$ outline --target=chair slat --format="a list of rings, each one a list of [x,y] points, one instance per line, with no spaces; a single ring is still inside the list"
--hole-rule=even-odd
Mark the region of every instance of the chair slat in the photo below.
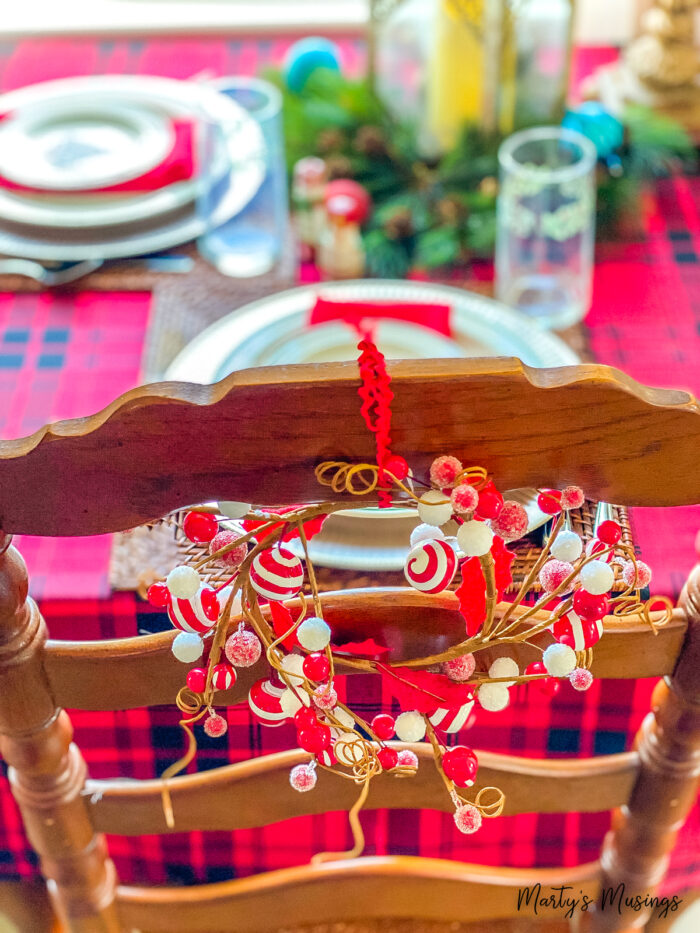
[[[352,362],[248,370],[233,374],[213,387],[168,383],[132,390],[95,416],[48,425],[26,439],[0,442],[0,499],[4,532],[64,536],[103,533],[129,528],[179,507],[209,499],[235,499],[264,505],[321,501],[327,494],[314,478],[314,467],[324,458],[374,462],[375,444],[360,415],[357,366]],[[656,506],[690,504],[700,501],[700,476],[696,468],[700,434],[700,408],[690,393],[643,387],[615,369],[594,365],[535,370],[515,360],[449,360],[392,362],[392,437],[395,450],[408,459],[415,471],[422,474],[436,455],[449,452],[491,470],[500,487],[582,485],[590,496],[619,504]]]
[[[357,785],[323,772],[313,793],[299,794],[289,786],[289,769],[311,757],[299,748],[168,781],[176,825],[168,830],[162,811],[162,781],[129,781],[89,780],[85,792],[93,797],[89,808],[97,831],[127,835],[208,830],[228,830],[258,827],[294,817],[349,809],[358,797]],[[561,761],[529,759],[478,751],[479,764],[478,779],[468,796],[473,796],[483,787],[498,786],[506,796],[505,813],[601,812],[623,804],[628,798],[637,771],[638,757],[633,752],[595,758]],[[455,809],[433,764],[431,747],[420,743],[411,746],[420,759],[415,777],[399,779],[385,773],[373,780],[365,809],[434,809],[451,812]]]
[[[244,879],[193,888],[165,889],[119,887],[117,897],[121,920],[126,929],[139,928],[155,933],[212,933],[235,926],[236,933],[267,933],[278,930],[288,920],[298,924],[388,917],[453,922],[456,917],[476,921],[518,916],[535,916],[533,903],[518,906],[520,890],[540,884],[542,898],[554,894],[561,885],[573,885],[573,896],[594,900],[598,891],[597,862],[569,869],[496,869],[448,861],[404,856],[368,858],[281,870]],[[561,914],[553,910],[552,919],[561,919]]]
[[[65,707],[93,710],[124,709],[171,703],[184,682],[185,667],[173,657],[170,648],[175,631],[148,636],[99,642],[48,642],[46,649],[45,665],[57,704]],[[389,659],[394,662],[440,652],[464,639],[464,619],[459,615],[457,597],[451,592],[430,596],[405,587],[342,591],[323,594],[324,614],[333,628],[336,643],[361,640],[371,636],[391,646]],[[660,677],[672,672],[688,625],[681,611],[675,611],[672,620],[655,635],[648,626],[634,616],[627,619],[605,618],[605,634],[594,650],[593,675],[602,678]],[[233,690],[221,695],[221,701],[228,704],[244,701],[252,682],[268,672],[263,659],[254,668],[243,669]],[[518,660],[521,670],[538,656],[534,648],[515,644],[507,649]],[[286,603],[294,610],[296,600]]]

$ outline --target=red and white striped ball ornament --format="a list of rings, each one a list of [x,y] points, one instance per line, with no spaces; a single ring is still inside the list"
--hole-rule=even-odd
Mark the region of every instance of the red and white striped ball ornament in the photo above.
[[[236,682],[236,672],[232,666],[224,661],[214,666],[212,673],[212,685],[218,690],[226,690],[231,688]]]
[[[438,538],[421,542],[411,549],[405,561],[404,572],[407,581],[417,590],[427,593],[437,593],[446,589],[454,577],[457,565],[457,560],[453,548],[445,541]]]
[[[558,643],[567,645],[578,652],[591,647],[599,641],[603,633],[603,620],[589,621],[582,620],[576,612],[572,609],[554,622],[550,627],[551,632]]]
[[[280,547],[274,547],[260,553],[254,558],[250,570],[250,582],[258,594],[270,600],[279,601],[293,597],[300,591],[304,581],[304,570],[301,560],[288,549]]]
[[[462,706],[451,709],[443,708],[439,708],[432,713],[429,718],[431,723],[436,729],[449,733],[456,733],[465,727],[476,702],[473,698]]]
[[[173,597],[167,609],[168,616],[174,627],[182,631],[199,634],[208,632],[217,622],[221,609],[218,597],[215,590],[202,586],[194,597],[187,599]]]
[[[266,679],[262,679],[253,684],[249,692],[248,700],[250,709],[257,719],[264,725],[272,727],[281,726],[288,717],[281,704],[280,699],[286,688],[283,686],[279,686]]]

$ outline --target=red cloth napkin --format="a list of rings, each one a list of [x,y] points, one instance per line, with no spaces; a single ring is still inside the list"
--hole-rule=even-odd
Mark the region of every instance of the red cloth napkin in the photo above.
[[[309,324],[313,325],[341,320],[361,331],[363,327],[362,322],[380,319],[391,319],[404,321],[422,326],[448,337],[452,336],[450,317],[450,306],[441,304],[393,302],[353,302],[335,301],[319,297],[310,313]]]
[[[161,162],[149,171],[121,183],[100,188],[86,189],[85,193],[113,193],[154,191],[176,182],[187,180],[193,176],[195,168],[194,151],[194,122],[190,120],[173,120],[172,125],[174,137],[171,149]],[[39,188],[18,184],[0,174],[0,187],[15,191],[47,193],[47,189]],[[51,195],[60,195],[61,192],[51,191]],[[0,119],[6,119],[8,114],[0,115]],[[69,194],[73,195],[77,192],[73,190]]]

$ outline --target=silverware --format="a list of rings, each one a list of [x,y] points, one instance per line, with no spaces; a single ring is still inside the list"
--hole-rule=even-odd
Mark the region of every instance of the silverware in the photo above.
[[[100,268],[104,262],[100,260],[87,260],[76,262],[55,263],[50,267],[36,261],[18,258],[11,258],[7,259],[0,259],[0,275],[18,275],[33,279],[38,282],[49,287],[56,286],[72,282]]]

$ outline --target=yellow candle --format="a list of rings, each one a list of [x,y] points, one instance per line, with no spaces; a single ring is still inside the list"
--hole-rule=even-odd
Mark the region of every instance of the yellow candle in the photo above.
[[[481,33],[482,0],[465,5],[453,0],[438,0],[432,53],[428,65],[429,70],[427,88],[428,127],[442,149],[448,149],[455,144],[460,130],[466,123],[481,123],[483,96],[484,49]]]

